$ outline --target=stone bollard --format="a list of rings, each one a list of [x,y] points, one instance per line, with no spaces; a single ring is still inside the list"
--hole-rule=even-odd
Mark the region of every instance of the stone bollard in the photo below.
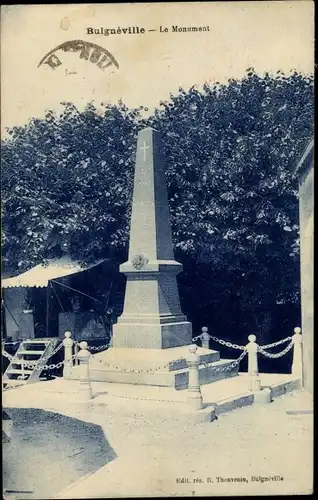
[[[248,355],[248,365],[249,387],[249,391],[254,392],[260,391],[261,388],[259,375],[258,370],[258,358],[257,360],[258,345],[256,342],[256,335],[249,335],[248,338],[249,342],[246,347]]]
[[[293,348],[292,376],[293,375],[300,379],[302,386],[303,380],[303,366],[302,345],[302,341],[301,328],[297,327],[295,328],[294,329],[294,334],[292,338]]]
[[[205,348],[209,349],[209,340],[208,328],[206,327],[202,327],[202,331],[201,342],[202,347]]]
[[[87,341],[82,341],[79,345],[80,349],[81,349],[78,355],[80,366],[80,376],[79,383],[80,397],[80,401],[86,402],[92,398],[92,390],[90,378],[89,365],[89,360],[91,355],[87,348],[88,346]]]
[[[200,388],[199,377],[199,368],[200,358],[198,354],[196,353],[197,349],[197,345],[194,344],[189,347],[190,354],[188,356],[186,360],[188,365],[189,374],[188,393],[188,401],[192,409],[199,410],[203,408],[203,401],[201,392]]]
[[[79,363],[78,354],[80,350],[79,345],[79,343],[75,342],[74,347],[75,361],[75,365],[79,365]]]
[[[72,335],[70,331],[66,331],[65,334],[65,339],[63,340],[64,352],[64,359],[63,378],[66,379],[70,379],[71,377],[71,373],[73,364],[72,360],[73,350],[73,346],[74,342],[70,335]]]
[[[266,388],[262,389],[253,393],[254,399],[254,404],[266,404],[271,402],[272,400],[272,393],[270,388]]]

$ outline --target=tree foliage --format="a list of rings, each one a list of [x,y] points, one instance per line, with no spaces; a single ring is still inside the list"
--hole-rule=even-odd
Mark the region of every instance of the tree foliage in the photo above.
[[[79,112],[72,103],[64,103],[64,111],[58,117],[52,110],[48,110],[44,120],[34,119],[25,127],[15,127],[9,131],[10,139],[5,141],[2,148],[3,168],[2,172],[3,186],[3,263],[9,271],[23,271],[44,259],[68,254],[84,263],[98,258],[113,256],[127,244],[133,165],[133,151],[136,140],[136,118],[138,111],[128,109],[122,102],[117,106],[106,105],[102,113],[97,111],[93,104],[88,104],[84,112]]]
[[[293,72],[289,77],[279,72],[273,77],[267,74],[262,78],[250,67],[242,80],[230,80],[227,85],[215,84],[200,91],[193,87],[188,93],[179,88],[179,94],[162,104],[162,109],[157,111],[150,122],[162,132],[168,164],[167,173],[170,186],[170,198],[176,246],[192,258],[192,268],[198,267],[210,276],[204,292],[204,281],[200,281],[197,297],[211,297],[211,287],[216,298],[237,298],[243,308],[268,308],[271,304],[299,301],[299,236],[298,213],[298,180],[292,176],[297,162],[313,133],[313,78]]]
[[[14,272],[23,271],[44,259],[67,253],[83,262],[109,256],[123,261],[127,249],[133,173],[137,131],[147,124],[159,129],[162,135],[174,238],[177,257],[188,265],[188,278],[194,285],[198,276],[196,296],[201,304],[213,297],[220,301],[238,300],[242,308],[266,309],[276,302],[294,302],[298,300],[299,270],[298,185],[292,174],[298,160],[312,135],[313,127],[313,78],[298,73],[258,76],[251,67],[241,80],[229,80],[228,84],[205,85],[201,91],[194,87],[187,91],[181,90],[161,105],[148,120],[143,119],[139,109],[129,110],[121,101],[117,106],[105,105],[102,114],[90,103],[82,113],[72,103],[64,103],[64,110],[59,116],[49,109],[44,120],[32,119],[25,127],[14,127],[2,145],[3,217],[3,261],[5,269]]]

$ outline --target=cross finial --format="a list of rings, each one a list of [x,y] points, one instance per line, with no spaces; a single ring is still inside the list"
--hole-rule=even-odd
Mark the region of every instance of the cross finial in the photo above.
[[[149,145],[146,142],[146,141],[142,144],[144,145],[140,147],[140,150],[143,151],[143,161],[147,160],[146,159],[146,150],[149,149]]]

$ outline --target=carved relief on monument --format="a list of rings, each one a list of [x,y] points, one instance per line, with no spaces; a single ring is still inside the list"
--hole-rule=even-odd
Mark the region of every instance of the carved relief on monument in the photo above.
[[[134,268],[138,270],[145,268],[145,267],[149,261],[149,257],[145,254],[143,253],[139,253],[134,256],[131,261]]]

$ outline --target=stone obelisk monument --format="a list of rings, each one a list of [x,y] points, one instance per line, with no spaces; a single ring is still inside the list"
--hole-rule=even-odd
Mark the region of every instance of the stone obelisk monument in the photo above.
[[[91,380],[181,388],[188,387],[188,367],[185,358],[189,353],[188,347],[192,342],[192,328],[181,310],[176,275],[182,271],[182,265],[174,260],[173,248],[165,173],[161,151],[160,134],[152,128],[145,128],[139,132],[138,136],[128,261],[121,265],[120,269],[127,277],[124,307],[123,313],[113,328],[113,346],[105,351],[94,355],[90,365]],[[220,357],[217,351],[199,347],[198,353],[203,363],[219,362]],[[204,368],[201,378],[202,382],[207,383],[216,377],[209,368]]]
[[[174,260],[174,256],[170,220],[164,164],[161,153],[160,133],[151,128],[144,128],[138,134],[134,188],[130,232],[129,253],[128,261],[120,266],[120,271],[127,275],[127,282],[123,314],[119,319],[118,324],[114,326],[113,347],[121,347],[153,349],[161,349],[187,345],[191,343],[192,337],[191,324],[181,312],[176,275],[182,271],[182,265]]]

